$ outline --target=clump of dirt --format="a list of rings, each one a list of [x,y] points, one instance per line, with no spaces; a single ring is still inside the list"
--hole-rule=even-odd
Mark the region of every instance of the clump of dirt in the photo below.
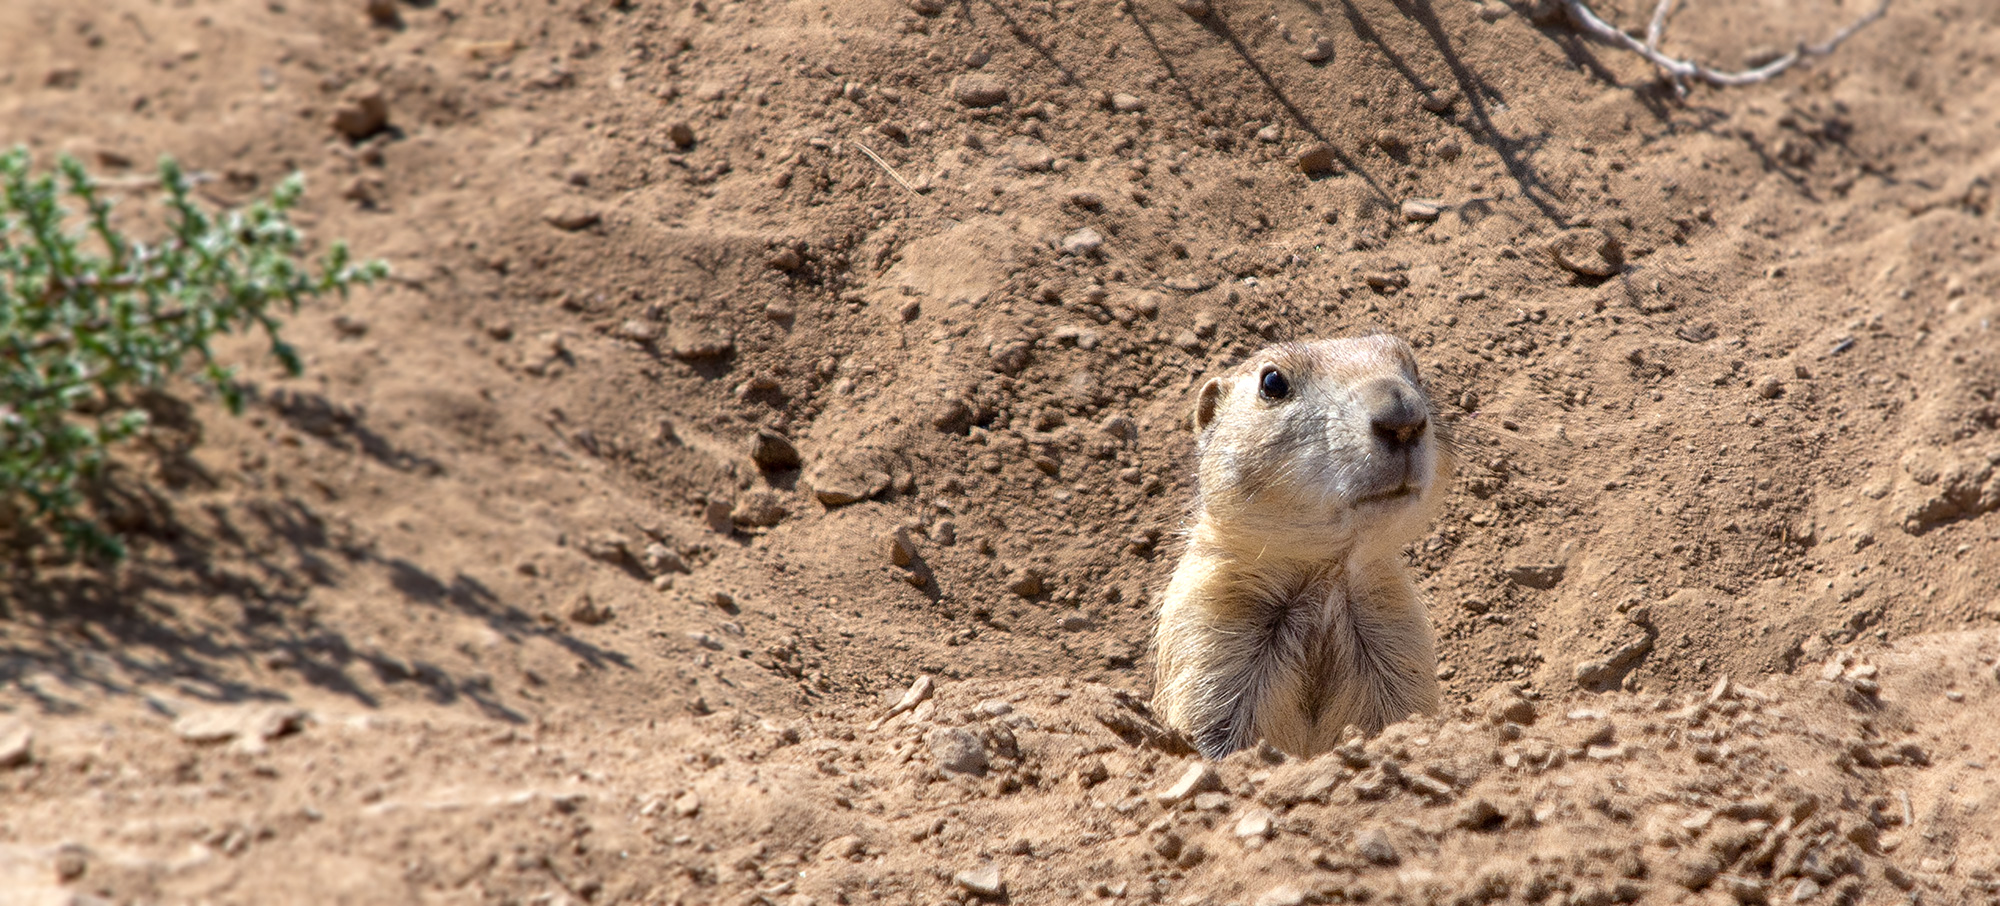
[[[1504,3],[837,2],[25,2],[0,40],[0,123],[42,157],[73,152],[135,195],[155,154],[181,157],[213,205],[239,203],[294,170],[308,175],[308,230],[391,261],[390,284],[302,312],[286,328],[309,365],[295,380],[242,345],[250,412],[233,420],[191,386],[110,478],[131,560],[107,571],[32,552],[0,581],[0,880],[31,899],[862,902],[1978,902],[2000,894],[1993,769],[2000,537],[2000,256],[2000,83],[1991,15],[1947,0],[1905,4],[1829,56],[1765,85],[1680,98],[1645,64]],[[1466,463],[1443,519],[1411,552],[1439,637],[1447,709],[1305,763],[1260,750],[1203,765],[1149,715],[1149,623],[1191,491],[1186,416],[1198,382],[1274,339],[1391,330],[1414,344]],[[1680,10],[1668,44],[1728,66],[1830,31],[1854,12],[1810,0],[1783,9]],[[1635,28],[1648,11],[1603,7]]]

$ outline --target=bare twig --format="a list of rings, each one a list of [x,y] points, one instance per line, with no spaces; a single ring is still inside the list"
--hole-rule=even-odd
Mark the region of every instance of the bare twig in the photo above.
[[[853,145],[864,153],[867,157],[881,168],[893,180],[905,190],[914,195],[920,193],[908,182],[895,171],[892,166],[866,145],[858,141],[850,140]]]
[[[1667,19],[1670,15],[1674,4],[1674,0],[1659,0],[1647,31],[1646,46],[1651,49],[1657,50]]]
[[[1650,61],[1667,75],[1681,94],[1686,94],[1688,80],[1697,81],[1720,87],[1735,87],[1767,81],[1805,59],[1829,55],[1855,33],[1885,16],[1892,0],[1883,0],[1872,10],[1819,44],[1800,44],[1793,50],[1763,65],[1751,69],[1733,72],[1718,70],[1695,61],[1669,57],[1657,48],[1675,0],[1659,0],[1644,42],[1600,19],[1582,0],[1560,0],[1573,27],[1587,34],[1628,50]]]

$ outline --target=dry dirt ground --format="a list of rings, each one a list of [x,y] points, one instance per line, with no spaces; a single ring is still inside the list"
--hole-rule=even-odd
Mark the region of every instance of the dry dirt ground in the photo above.
[[[1641,61],[1497,0],[1219,0],[1199,19],[1172,0],[337,0],[6,0],[0,10],[0,142],[83,156],[143,209],[150,160],[169,152],[210,177],[201,194],[223,206],[304,171],[309,232],[390,261],[395,279],[293,317],[308,374],[288,380],[250,344],[229,348],[255,398],[243,419],[184,387],[122,464],[106,512],[133,542],[126,564],[97,570],[28,550],[0,579],[0,902],[1017,903],[1995,903],[2000,891],[2000,48],[2000,3],[1906,0],[1832,56],[1763,85],[1677,96]],[[1150,720],[1148,627],[1189,495],[1189,390],[1271,339],[1383,329],[1413,342],[1466,460],[1437,531],[1410,551],[1440,639],[1446,711],[1306,763],[1251,751],[1205,769]],[[1667,49],[1732,66],[1825,34],[1863,11],[1858,2],[1690,3],[1669,25]],[[1651,4],[1599,8],[1640,28]]]

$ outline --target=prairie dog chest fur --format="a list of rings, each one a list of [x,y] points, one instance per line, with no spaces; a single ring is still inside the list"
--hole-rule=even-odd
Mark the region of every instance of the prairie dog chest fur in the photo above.
[[[1371,733],[1412,713],[1437,711],[1436,652],[1428,617],[1403,562],[1402,548],[1428,530],[1454,463],[1407,343],[1379,335],[1273,345],[1201,387],[1195,404],[1199,492],[1184,550],[1164,595],[1156,635],[1156,711],[1208,757],[1220,757],[1264,739],[1295,756],[1310,756],[1336,745],[1348,724]]]

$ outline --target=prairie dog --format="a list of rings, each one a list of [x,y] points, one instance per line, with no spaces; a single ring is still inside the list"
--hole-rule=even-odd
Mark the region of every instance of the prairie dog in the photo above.
[[[1197,436],[1199,490],[1185,547],[1163,598],[1156,635],[1156,710],[1167,724],[1187,734],[1204,757],[1219,758],[1263,739],[1294,756],[1309,757],[1337,745],[1348,724],[1370,733],[1416,712],[1435,713],[1439,704],[1433,631],[1402,558],[1402,548],[1428,530],[1455,463],[1418,373],[1413,350],[1399,338],[1375,336],[1275,344],[1200,388],[1192,417]]]

